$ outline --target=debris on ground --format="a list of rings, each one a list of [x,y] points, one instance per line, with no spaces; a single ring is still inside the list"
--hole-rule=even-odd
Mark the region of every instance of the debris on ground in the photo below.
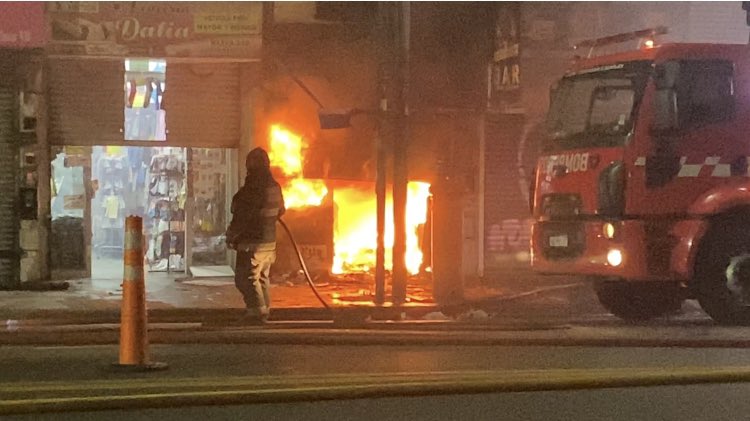
[[[472,309],[467,312],[462,314],[458,316],[458,320],[465,321],[485,321],[489,319],[490,315],[486,311],[482,310],[474,310]]]
[[[441,312],[432,312],[427,314],[421,319],[425,320],[436,321],[442,321],[451,320],[451,318]]]

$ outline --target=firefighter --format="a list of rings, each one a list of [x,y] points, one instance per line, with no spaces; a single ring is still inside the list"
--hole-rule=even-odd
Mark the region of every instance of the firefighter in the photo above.
[[[276,220],[285,212],[284,201],[280,186],[272,176],[267,152],[261,148],[254,148],[246,157],[247,176],[244,184],[234,196],[231,205],[232,219],[226,234],[228,246],[237,252],[235,267],[235,285],[242,295],[246,306],[246,312],[240,322],[250,324],[262,324],[267,320],[270,309],[270,298],[269,294],[270,280],[269,275],[270,269],[276,258]]]

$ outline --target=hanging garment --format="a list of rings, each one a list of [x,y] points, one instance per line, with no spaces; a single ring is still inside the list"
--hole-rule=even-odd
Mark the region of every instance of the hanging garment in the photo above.
[[[162,255],[163,248],[163,244],[164,236],[161,234],[155,236],[154,245],[154,260],[157,260],[161,258],[166,256],[167,255]]]
[[[136,95],[137,91],[137,85],[136,80],[132,79],[127,83],[128,85],[128,98],[126,102],[126,108],[133,108]]]
[[[119,211],[121,207],[121,202],[119,197],[114,195],[109,195],[111,196],[107,196],[104,202],[105,216],[110,219],[117,219],[119,215]]]
[[[151,178],[149,186],[149,192],[151,196],[158,196],[158,190],[159,178],[161,178],[157,175],[151,175]]]
[[[146,90],[144,98],[143,108],[149,108],[150,104],[153,99],[152,96],[154,92],[153,82],[154,84],[153,78],[148,78],[147,80],[146,78],[145,86]]]
[[[165,170],[166,170],[166,163],[167,155],[154,155],[151,159],[150,163],[149,168],[152,174],[157,174]]]
[[[155,81],[156,90],[155,101],[154,99],[155,105],[155,109],[160,110],[161,110],[161,106],[163,95],[163,82],[159,81]]]
[[[167,176],[163,175],[159,177],[159,180],[157,188],[158,195],[163,196],[168,196],[169,194],[169,180]]]

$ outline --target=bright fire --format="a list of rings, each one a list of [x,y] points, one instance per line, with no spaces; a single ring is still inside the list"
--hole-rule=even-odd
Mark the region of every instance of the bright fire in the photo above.
[[[270,132],[270,146],[269,157],[271,166],[280,168],[286,176],[295,177],[300,177],[302,170],[302,138],[287,130],[278,125],[272,125]]]
[[[306,179],[302,178],[302,154],[303,142],[301,137],[277,125],[272,125],[270,133],[269,157],[271,166],[280,168],[286,177],[290,177],[284,182],[283,190],[286,208],[298,208],[308,206],[320,206],[328,191],[324,180]]]
[[[337,273],[367,271],[374,266],[377,241],[377,227],[376,200],[371,183],[365,188],[335,188],[333,198],[337,211],[335,217],[334,240],[335,255],[332,272]],[[427,216],[427,202],[430,185],[422,182],[408,182],[408,189],[406,217],[407,231],[407,249],[405,258],[408,271],[413,274],[418,273],[423,260],[418,230],[421,225],[425,224]],[[392,249],[394,240],[393,205],[391,194],[389,192],[386,197],[385,264],[386,269],[392,268]]]
[[[377,241],[377,233],[376,200],[373,183],[359,183],[355,186],[335,187],[332,196],[335,207],[334,222],[334,255],[332,273],[338,273],[368,271],[375,266],[375,253]],[[281,183],[287,208],[300,208],[308,206],[320,206],[329,192],[324,180],[306,179],[302,177],[303,141],[301,137],[278,125],[272,125],[270,133],[269,157],[272,166],[280,168],[288,179]],[[418,273],[423,260],[418,230],[425,224],[427,216],[427,205],[430,185],[422,182],[409,182],[408,189],[406,217],[407,229],[407,251],[405,257],[407,269],[412,274]],[[386,199],[385,266],[387,270],[392,268],[391,252],[393,245],[392,197],[389,193]]]

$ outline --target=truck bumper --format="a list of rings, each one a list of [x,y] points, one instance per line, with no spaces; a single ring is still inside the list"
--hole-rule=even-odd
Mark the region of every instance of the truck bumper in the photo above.
[[[532,231],[532,266],[535,271],[548,274],[579,275],[638,281],[678,280],[678,276],[670,271],[671,237],[667,228],[660,234],[649,228],[644,220],[611,221],[595,220],[584,221],[538,221],[534,223]],[[611,224],[614,229],[606,230],[606,224]],[[655,244],[659,244],[657,254]]]

